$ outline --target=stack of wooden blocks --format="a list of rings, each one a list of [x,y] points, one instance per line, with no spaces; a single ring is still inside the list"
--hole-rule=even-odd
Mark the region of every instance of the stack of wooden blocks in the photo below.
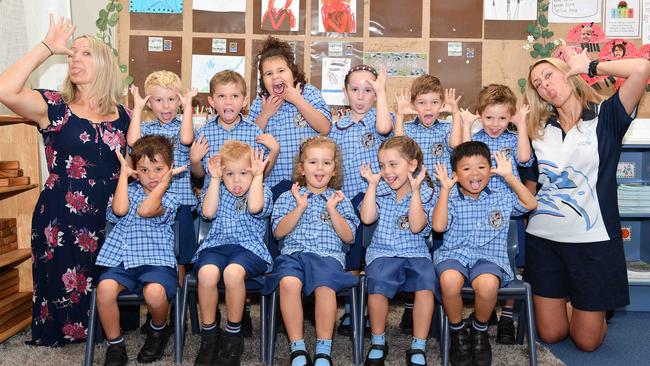
[[[17,249],[18,247],[17,233],[16,220],[15,218],[10,218],[8,219],[0,219],[0,255],[10,252]],[[0,283],[2,282],[0,278]]]
[[[6,187],[26,185],[30,184],[30,178],[27,176],[23,176],[23,171],[20,167],[19,161],[0,161],[0,187]]]

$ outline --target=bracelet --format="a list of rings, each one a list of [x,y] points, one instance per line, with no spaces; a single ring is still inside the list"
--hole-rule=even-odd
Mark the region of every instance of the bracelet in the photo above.
[[[52,50],[46,43],[42,41],[41,44],[42,44],[47,48],[51,55],[50,56],[54,55],[53,51]]]
[[[597,67],[599,63],[599,61],[598,60],[594,60],[590,62],[588,68],[588,77],[592,78],[598,75],[597,71]]]

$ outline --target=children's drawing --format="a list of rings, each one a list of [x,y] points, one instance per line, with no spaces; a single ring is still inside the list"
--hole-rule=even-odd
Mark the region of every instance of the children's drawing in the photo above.
[[[347,105],[348,101],[343,92],[345,75],[351,67],[351,58],[323,58],[322,63],[322,94],[324,99],[328,105]]]
[[[609,86],[609,83],[607,81],[607,76],[602,76],[602,75],[591,78],[586,74],[579,75],[591,86],[597,90],[601,89],[600,81],[602,81],[608,84],[605,85]],[[567,58],[563,51],[562,52],[563,48],[559,47],[553,52],[552,56],[566,62]],[[573,51],[577,53],[582,52],[582,48],[576,45],[568,45],[567,47]]]
[[[269,31],[299,31],[299,0],[282,0],[278,1],[272,0],[262,0],[261,3],[262,14],[261,23],[261,29]]]
[[[183,9],[183,0],[130,0],[129,11],[135,13],[154,13],[177,14],[181,14]]]
[[[245,56],[228,56],[206,55],[192,55],[192,86],[198,89],[200,93],[209,93],[209,82],[213,75],[220,71],[227,70],[234,70],[244,77],[245,77]]]
[[[537,20],[537,0],[484,0],[484,15],[486,20]]]
[[[386,67],[388,77],[417,77],[428,72],[428,53],[394,52],[364,52],[364,64],[371,66],[378,70],[380,69],[382,65]]]
[[[571,28],[567,36],[567,41],[573,43],[579,43],[583,49],[587,49],[591,53],[595,53],[600,52],[600,44],[607,41],[607,40],[604,32],[600,25],[592,23],[582,23]]]
[[[192,0],[192,6],[194,10],[199,10],[217,12],[245,12],[246,4],[246,0],[230,0],[226,1],[204,0]]]
[[[320,17],[319,18],[319,32],[356,33],[356,0],[319,0]]]

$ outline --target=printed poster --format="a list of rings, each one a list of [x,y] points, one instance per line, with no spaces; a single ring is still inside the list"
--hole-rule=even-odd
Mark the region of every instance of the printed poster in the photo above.
[[[585,22],[602,23],[602,0],[550,0],[548,11],[548,17],[549,23],[580,23]]]
[[[181,14],[183,9],[183,0],[130,0],[129,11],[135,13],[151,13],[174,14]]]
[[[625,1],[613,0],[606,0],[604,9],[605,13],[605,32],[607,37],[614,38],[640,38],[640,0],[629,0]]]
[[[322,58],[322,94],[326,103],[329,105],[349,105],[348,101],[343,91],[344,87],[344,81],[346,73],[351,67],[351,58]]]
[[[364,52],[364,64],[371,66],[378,70],[380,69],[382,65],[386,67],[388,77],[416,77],[428,73],[428,54],[426,53],[398,52]]]
[[[244,77],[245,77],[245,57],[243,56],[200,55],[192,55],[192,87],[197,88],[200,93],[209,93],[209,81],[217,72],[225,70],[234,70]]]
[[[537,20],[537,0],[484,0],[484,16],[485,20]]]

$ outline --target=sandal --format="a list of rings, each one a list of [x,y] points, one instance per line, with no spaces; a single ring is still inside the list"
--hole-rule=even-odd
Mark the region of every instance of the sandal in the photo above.
[[[298,357],[303,356],[306,358],[306,362],[303,366],[312,366],[313,364],[311,360],[310,355],[307,351],[301,350],[297,350],[290,353],[290,362],[291,364],[293,360]]]
[[[425,362],[424,365],[427,365],[426,360],[426,355],[424,351],[420,349],[408,349],[406,352],[406,365],[409,366],[423,366],[422,364],[418,364],[411,362],[411,359],[413,355],[421,355],[425,358]]]
[[[388,353],[388,345],[386,344],[382,345],[376,344],[371,344],[370,348],[366,357],[364,364],[364,366],[384,366],[384,363]],[[370,353],[374,349],[382,351],[383,353],[381,358],[373,359],[368,358],[368,357]]]
[[[333,366],[333,362],[329,354],[319,353],[314,356],[314,363],[315,363],[317,359],[323,359],[327,360],[330,366]]]

